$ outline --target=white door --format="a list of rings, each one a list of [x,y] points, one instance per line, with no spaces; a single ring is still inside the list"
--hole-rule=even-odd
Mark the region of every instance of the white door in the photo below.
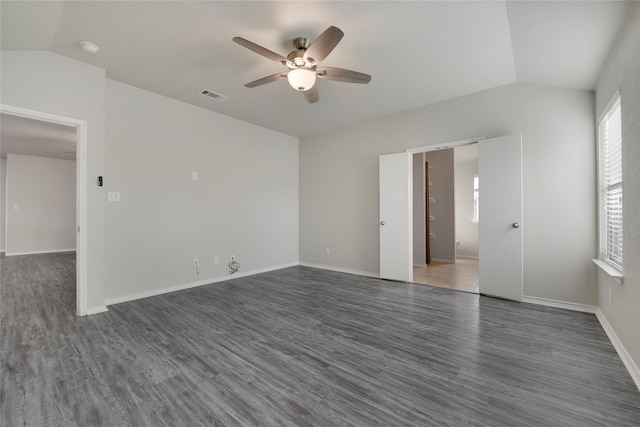
[[[523,248],[522,225],[522,174],[521,135],[517,134],[480,141],[478,146],[479,178],[479,293],[512,300],[521,301],[523,293]]]
[[[413,247],[412,224],[412,153],[398,153],[387,155],[381,155],[379,159],[379,196],[380,278],[409,282],[413,281]]]

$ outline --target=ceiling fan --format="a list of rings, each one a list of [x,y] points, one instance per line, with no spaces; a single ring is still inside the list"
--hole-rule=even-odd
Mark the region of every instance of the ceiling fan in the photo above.
[[[280,63],[288,67],[290,71],[270,75],[246,84],[245,87],[252,88],[280,80],[287,79],[292,88],[303,93],[309,103],[316,103],[319,99],[318,89],[316,83],[316,78],[352,83],[368,84],[371,79],[371,75],[349,70],[330,67],[317,67],[320,62],[324,60],[340,41],[345,34],[336,26],[329,26],[312,44],[306,37],[297,37],[293,42],[296,50],[290,53],[286,58],[274,52],[245,39],[240,37],[234,37],[233,41],[267,58]]]

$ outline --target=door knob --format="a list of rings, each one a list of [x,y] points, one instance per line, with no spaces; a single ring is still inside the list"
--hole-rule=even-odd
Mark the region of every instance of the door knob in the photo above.
[[[519,228],[520,226],[521,225],[517,222],[514,222],[512,225],[513,228]]]
[[[385,221],[380,221],[380,225],[384,226],[385,225]]]

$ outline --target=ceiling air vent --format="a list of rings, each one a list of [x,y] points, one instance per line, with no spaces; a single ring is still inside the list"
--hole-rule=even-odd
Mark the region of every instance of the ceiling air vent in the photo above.
[[[222,102],[228,99],[228,97],[221,94],[210,91],[206,89],[204,89],[198,93],[202,94],[201,95],[215,100],[219,102]]]

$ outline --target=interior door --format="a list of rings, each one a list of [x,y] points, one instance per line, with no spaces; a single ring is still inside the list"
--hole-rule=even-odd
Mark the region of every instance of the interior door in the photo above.
[[[481,294],[489,295],[521,302],[523,293],[523,247],[522,224],[522,136],[518,134],[479,141],[478,147],[479,179],[479,286]]]
[[[380,278],[409,282],[413,281],[413,274],[412,185],[412,153],[398,153],[387,155],[381,155],[379,159],[379,202]]]

